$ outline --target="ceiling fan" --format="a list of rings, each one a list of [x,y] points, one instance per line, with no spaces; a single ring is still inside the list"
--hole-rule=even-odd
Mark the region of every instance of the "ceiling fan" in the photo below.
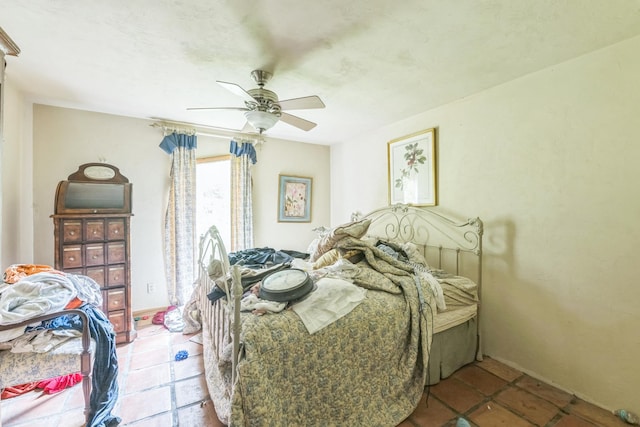
[[[243,131],[250,125],[261,134],[275,125],[279,120],[305,131],[313,129],[317,124],[286,112],[283,110],[314,109],[324,108],[326,104],[316,95],[279,101],[277,94],[263,87],[272,76],[272,73],[262,70],[253,70],[251,76],[259,87],[247,91],[237,84],[220,81],[216,82],[244,100],[245,107],[204,107],[188,108],[188,110],[215,110],[215,109],[244,111],[247,122]]]

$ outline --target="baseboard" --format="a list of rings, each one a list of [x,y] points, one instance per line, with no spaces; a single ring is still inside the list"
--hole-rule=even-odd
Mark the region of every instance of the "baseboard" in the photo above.
[[[137,330],[141,327],[151,325],[153,317],[157,312],[161,311],[165,311],[168,307],[159,307],[157,308],[151,308],[143,310],[133,312],[133,317],[135,324]]]

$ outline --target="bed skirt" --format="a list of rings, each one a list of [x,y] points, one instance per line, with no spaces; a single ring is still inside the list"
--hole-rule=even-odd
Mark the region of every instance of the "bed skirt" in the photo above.
[[[442,379],[447,378],[460,368],[475,361],[477,348],[477,316],[466,322],[452,328],[445,330],[433,335],[432,343],[429,360],[429,366],[427,380],[427,385],[435,385]]]

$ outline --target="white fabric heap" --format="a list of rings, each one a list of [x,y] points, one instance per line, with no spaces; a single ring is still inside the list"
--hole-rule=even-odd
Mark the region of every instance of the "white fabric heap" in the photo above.
[[[47,352],[70,339],[75,337],[79,337],[83,334],[80,331],[69,329],[52,330],[48,329],[37,329],[24,334],[11,341],[12,345],[11,352],[16,353],[32,352],[41,353]]]
[[[447,309],[443,291],[442,287],[440,283],[430,272],[426,271],[417,271],[421,278],[429,284],[434,294],[438,311],[443,311]]]
[[[301,319],[308,331],[312,334],[329,325],[350,312],[366,298],[366,289],[357,286],[345,280],[333,278],[326,277],[319,279],[316,283],[316,289],[309,294],[306,298],[292,305],[292,310],[296,312]]]
[[[271,313],[275,313],[280,312],[285,309],[287,302],[279,302],[261,299],[253,293],[250,293],[241,299],[241,311],[251,311],[257,314]]]
[[[67,273],[66,276],[71,282],[74,285],[77,292],[77,297],[82,301],[98,307],[102,306],[103,300],[100,285],[88,276],[71,274]]]
[[[9,325],[21,322],[37,316],[63,310],[70,301],[77,296],[76,286],[64,275],[44,272],[28,276],[15,283],[4,288],[0,294],[0,324]],[[0,332],[0,341],[6,341],[23,334],[24,328],[16,328]]]

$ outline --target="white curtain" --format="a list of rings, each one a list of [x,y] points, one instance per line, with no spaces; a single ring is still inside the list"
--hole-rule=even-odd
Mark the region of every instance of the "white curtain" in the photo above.
[[[159,146],[172,157],[170,193],[165,218],[164,248],[165,258],[165,271],[169,301],[171,305],[182,306],[189,300],[195,279],[195,270],[196,250],[194,229],[195,221],[195,182],[197,136],[173,133],[164,138]]]
[[[257,157],[255,149],[252,143],[248,142],[239,143],[233,140],[230,142],[231,163],[231,251],[238,251],[254,247],[253,236],[252,188],[251,166],[257,162]]]

